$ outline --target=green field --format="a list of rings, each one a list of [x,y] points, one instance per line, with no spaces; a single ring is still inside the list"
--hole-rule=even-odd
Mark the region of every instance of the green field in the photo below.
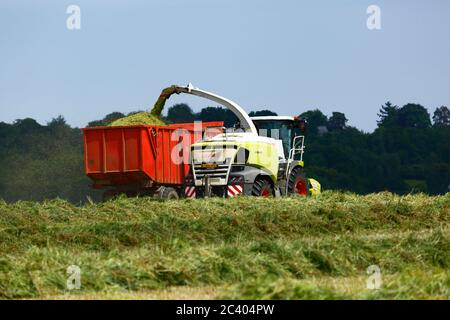
[[[410,195],[401,197],[386,192],[361,196],[350,193],[326,192],[316,198],[255,198],[161,201],[145,198],[121,198],[101,204],[87,204],[78,208],[63,200],[36,202],[0,203],[0,298],[100,299],[212,299],[216,298],[255,299],[450,299],[450,193],[443,196]],[[381,289],[371,290],[366,288],[367,268],[371,265],[378,265],[381,271]],[[67,269],[71,264],[81,268],[81,288],[77,290],[66,289]]]

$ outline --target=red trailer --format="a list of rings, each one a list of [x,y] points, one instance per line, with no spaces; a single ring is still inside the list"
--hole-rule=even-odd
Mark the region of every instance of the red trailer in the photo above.
[[[93,187],[99,189],[107,189],[103,197],[107,199],[119,193],[125,193],[130,196],[142,194],[166,198],[176,198],[180,195],[184,195],[182,188],[185,176],[189,173],[189,164],[188,160],[190,145],[202,138],[205,131],[208,127],[222,127],[224,122],[204,122],[200,124],[188,123],[162,126],[142,125],[137,126],[97,127],[83,129],[84,139],[85,172],[93,181]]]

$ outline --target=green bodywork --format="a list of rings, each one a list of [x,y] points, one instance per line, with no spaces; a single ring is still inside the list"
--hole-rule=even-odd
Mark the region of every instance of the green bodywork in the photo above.
[[[229,142],[225,141],[206,141],[197,143],[192,145],[193,148],[204,148],[204,147],[220,149],[227,148],[235,148],[237,151],[241,148],[248,150],[248,157],[246,163],[246,165],[252,166],[264,170],[270,175],[274,182],[276,182],[279,165],[278,155],[278,151],[275,145],[261,141],[237,141]]]

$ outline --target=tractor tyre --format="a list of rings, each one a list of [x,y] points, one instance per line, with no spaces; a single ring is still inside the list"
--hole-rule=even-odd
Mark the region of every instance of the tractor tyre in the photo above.
[[[291,195],[308,196],[309,194],[309,182],[305,175],[303,171],[300,167],[295,167],[290,174],[288,182],[288,194]]]
[[[175,200],[179,199],[179,196],[177,192],[174,188],[168,187],[162,187],[158,193],[158,198],[161,199],[171,199]]]
[[[254,183],[253,185],[251,194],[254,196],[259,196],[266,197],[273,196],[274,194],[274,190],[272,185],[268,180],[260,178],[257,178]]]

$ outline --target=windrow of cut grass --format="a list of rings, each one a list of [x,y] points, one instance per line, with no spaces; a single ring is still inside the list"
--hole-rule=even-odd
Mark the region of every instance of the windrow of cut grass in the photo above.
[[[277,278],[269,276],[258,278],[252,278],[228,289],[220,295],[221,299],[331,299],[428,299],[450,299],[450,270],[434,269],[427,270],[409,268],[394,275],[389,274],[383,277],[380,288],[376,290],[366,289],[367,278],[361,276],[357,277],[325,278],[298,279],[281,277]]]
[[[401,197],[387,193],[360,196],[348,193],[327,192],[316,198],[279,198],[275,199],[253,198],[165,201],[144,198],[121,198],[101,204],[87,204],[79,208],[61,200],[34,202],[0,203],[0,298],[35,298],[66,294],[67,269],[68,265],[79,265],[82,273],[82,288],[70,294],[87,294],[111,292],[143,292],[151,290],[165,290],[174,286],[227,288],[220,296],[239,298],[329,298],[333,297],[360,298],[437,298],[448,297],[448,291],[441,290],[448,281],[448,271],[450,264],[450,194],[440,196],[412,195]],[[393,284],[383,293],[365,293],[363,284],[359,290],[344,291],[328,284],[325,279],[348,279],[353,283],[366,275],[366,268],[375,263]],[[418,282],[429,280],[436,284],[433,289],[415,294],[405,289],[416,285],[410,274],[418,274]],[[310,279],[323,281],[315,285]]]

